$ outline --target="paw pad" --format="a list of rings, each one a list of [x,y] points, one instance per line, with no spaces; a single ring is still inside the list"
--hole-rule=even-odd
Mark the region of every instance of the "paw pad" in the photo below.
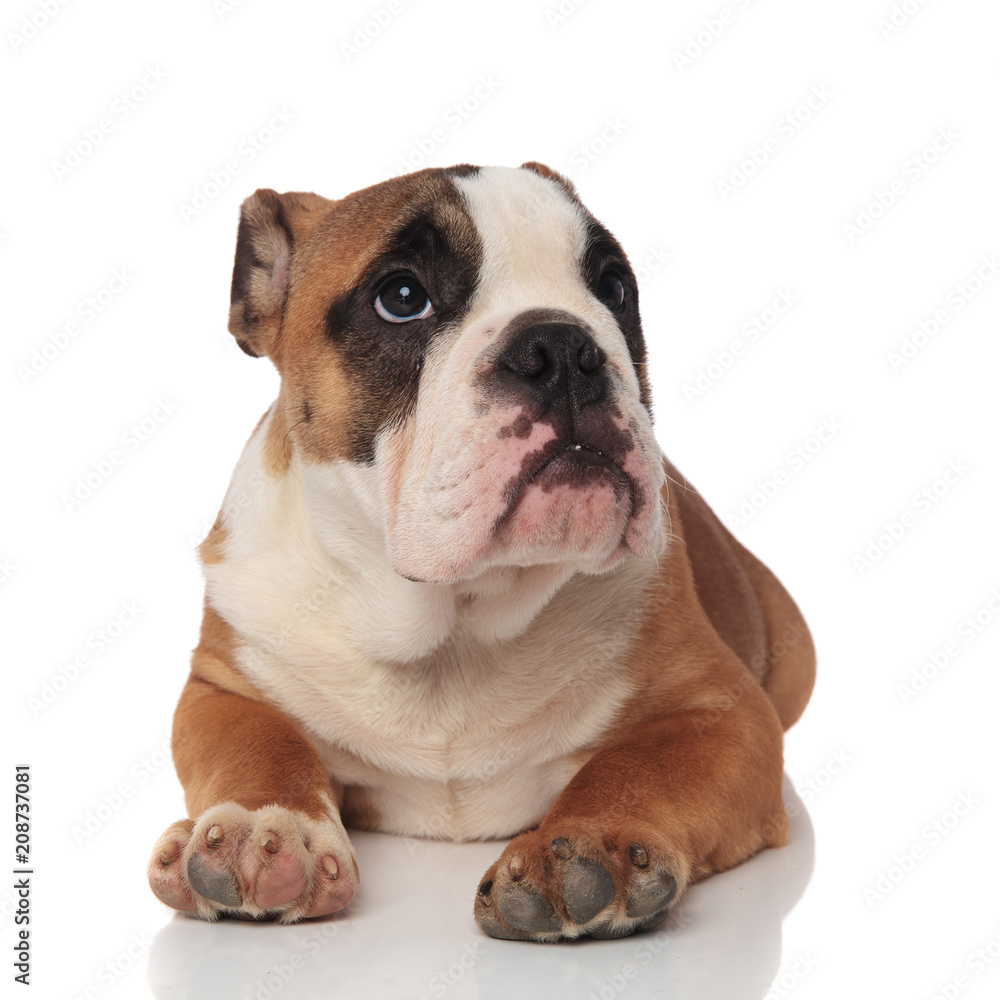
[[[187,869],[188,879],[192,888],[205,898],[226,907],[238,907],[242,905],[243,897],[237,881],[232,873],[225,870],[213,869],[202,855],[193,853],[188,862]]]
[[[540,892],[520,886],[510,886],[501,893],[498,906],[501,913],[508,923],[519,930],[530,932],[558,932],[563,924],[551,904]]]
[[[614,883],[606,869],[599,863],[586,858],[577,857],[568,863],[562,885],[562,895],[568,916],[577,924],[587,924],[613,900],[615,892]]]

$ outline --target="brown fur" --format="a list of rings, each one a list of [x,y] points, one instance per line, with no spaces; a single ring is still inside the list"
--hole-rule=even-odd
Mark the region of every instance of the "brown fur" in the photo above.
[[[266,702],[229,692],[192,674],[183,691],[175,715],[172,746],[176,769],[185,791],[185,801],[190,816],[196,816],[217,803],[231,801],[251,810],[276,804],[318,819],[328,812],[324,796],[332,797],[331,783],[312,745],[286,716]]]
[[[292,447],[287,438],[291,429],[288,417],[289,410],[294,411],[294,406],[285,404],[283,394],[279,394],[274,415],[268,427],[264,445],[264,468],[267,473],[275,477],[283,475],[288,471]]]
[[[224,558],[224,546],[227,534],[222,522],[222,514],[221,509],[208,534],[198,547],[198,551],[202,564],[212,564],[221,562]]]
[[[674,498],[694,580],[696,596],[716,632],[740,659],[757,682],[761,683],[776,709],[785,730],[799,718],[810,697],[815,678],[815,653],[810,634],[799,609],[775,576],[731,535],[695,490],[673,466],[667,463],[668,491]]]
[[[521,168],[530,170],[547,179],[555,181],[562,186],[566,194],[575,201],[579,202],[578,194],[573,183],[568,178],[544,164],[534,161],[527,161],[521,165]]]
[[[255,700],[265,700],[264,696],[234,666],[236,646],[239,642],[233,629],[205,600],[199,642],[192,656],[192,677],[205,681],[223,690],[242,695]]]
[[[341,808],[341,815],[345,825],[356,829],[367,830],[378,830],[380,823],[380,814],[372,802],[369,794],[365,788],[358,786],[348,786],[344,787],[343,802]]]
[[[251,342],[255,354],[269,356],[283,378],[279,404],[286,417],[286,429],[305,460],[320,461],[354,457],[350,436],[359,416],[373,409],[373,401],[365,398],[356,381],[348,377],[338,349],[325,335],[326,315],[332,301],[352,290],[368,266],[383,251],[394,224],[411,214],[414,204],[436,205],[444,213],[458,197],[452,185],[439,171],[425,170],[353,193],[338,202],[300,193],[280,195],[261,188],[243,204],[236,268],[255,255],[251,278],[234,282],[230,329],[239,342]],[[280,288],[265,279],[274,263],[274,246],[283,244],[291,262]]]

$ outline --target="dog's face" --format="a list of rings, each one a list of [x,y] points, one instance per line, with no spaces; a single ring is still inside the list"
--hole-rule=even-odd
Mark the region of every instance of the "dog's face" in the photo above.
[[[538,164],[517,169],[462,167],[428,170],[388,181],[333,202],[313,195],[259,191],[243,205],[233,281],[230,329],[247,353],[270,356],[281,374],[282,449],[293,445],[302,463],[304,487],[321,505],[323,491],[349,488],[372,523],[382,529],[395,572],[412,580],[442,583],[479,579],[498,567],[556,564],[592,574],[614,568],[629,551],[643,557],[658,554],[666,538],[660,500],[662,457],[653,435],[635,278],[618,243],[581,205],[569,183]]]

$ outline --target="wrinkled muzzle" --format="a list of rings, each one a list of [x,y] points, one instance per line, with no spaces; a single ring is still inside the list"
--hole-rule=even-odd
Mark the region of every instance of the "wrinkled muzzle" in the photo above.
[[[658,556],[666,540],[659,495],[663,480],[662,459],[628,359],[604,349],[586,322],[564,311],[535,309],[521,312],[470,359],[469,349],[452,351],[434,371],[429,366],[407,445],[397,441],[398,477],[387,533],[394,568],[412,580],[450,582],[476,576],[493,566],[564,563],[579,571],[597,573],[613,568],[630,552],[639,557]]]

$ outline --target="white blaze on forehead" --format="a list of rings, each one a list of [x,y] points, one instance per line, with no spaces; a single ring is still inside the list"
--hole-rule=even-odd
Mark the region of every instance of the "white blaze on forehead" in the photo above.
[[[579,265],[587,245],[587,225],[583,212],[558,183],[526,169],[487,167],[472,175],[454,179],[480,236],[483,250],[478,286],[465,321],[471,324],[486,311],[547,307],[593,312],[594,301],[584,284]]]

